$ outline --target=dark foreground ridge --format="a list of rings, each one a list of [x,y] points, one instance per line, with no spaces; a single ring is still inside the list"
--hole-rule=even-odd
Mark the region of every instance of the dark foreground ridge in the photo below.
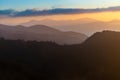
[[[55,43],[51,42],[39,42],[33,41],[13,40],[6,40],[2,38],[0,40],[0,76],[1,74],[0,80],[120,80],[120,73],[119,75],[120,69],[120,32],[107,31],[103,31],[103,32],[96,33],[84,42],[84,43],[76,45],[59,45]]]

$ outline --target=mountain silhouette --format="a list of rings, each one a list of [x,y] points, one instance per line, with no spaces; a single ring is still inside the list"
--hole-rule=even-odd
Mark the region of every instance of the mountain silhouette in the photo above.
[[[15,40],[18,39],[29,40],[44,41],[51,41],[61,44],[76,44],[81,43],[88,38],[87,37],[85,34],[73,32],[63,32],[59,30],[43,25],[36,25],[28,27],[21,26],[21,25],[14,26],[2,25],[1,23],[0,28],[0,37],[2,37],[6,39],[11,39]]]
[[[86,40],[79,48],[81,47],[81,52],[83,56],[81,57],[83,57],[83,61],[84,61],[89,64],[89,67],[93,66],[92,67],[94,70],[95,68],[95,72],[94,75],[96,75],[97,80],[119,80],[120,78],[119,72],[120,70],[120,63],[119,65],[120,61],[120,32],[110,31],[104,31],[102,32],[98,32],[93,35]],[[98,77],[101,75],[101,76],[99,79]]]

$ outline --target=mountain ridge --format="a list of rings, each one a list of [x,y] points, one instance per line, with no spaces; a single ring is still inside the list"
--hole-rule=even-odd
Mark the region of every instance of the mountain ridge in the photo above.
[[[61,44],[73,44],[82,43],[86,38],[87,40],[87,36],[83,34],[79,33],[75,33],[79,36],[74,35],[76,34],[70,35],[66,32],[61,31],[50,27],[49,26],[41,25],[37,25],[28,27],[20,26],[22,25],[12,26],[4,25],[0,25],[0,37],[2,37],[10,39],[19,39],[30,40],[45,41],[51,41]]]
[[[84,19],[72,20],[62,20],[64,21],[56,20],[44,20],[29,22],[21,24],[22,25],[27,25],[31,26],[29,25],[39,24],[43,24],[51,26],[53,28],[63,31],[71,31],[83,33],[88,35],[89,36],[90,36],[96,32],[102,31],[105,30],[109,30],[120,31],[120,26],[119,28],[120,24],[120,20],[113,20],[105,22],[103,21],[93,19],[89,18],[82,18]]]

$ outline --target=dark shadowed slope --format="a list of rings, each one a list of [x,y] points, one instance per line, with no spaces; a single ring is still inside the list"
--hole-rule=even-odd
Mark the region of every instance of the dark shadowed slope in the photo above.
[[[4,76],[0,77],[1,80],[11,80],[9,79],[16,80],[65,80],[120,80],[120,73],[119,75],[120,69],[120,32],[108,31],[104,31],[102,32],[98,32],[96,33],[85,41],[84,43],[76,45],[59,45],[55,43],[47,42],[26,41],[20,40],[8,40],[0,39],[0,74]],[[71,34],[76,34],[72,32]]]
[[[0,25],[0,37],[3,37],[7,39],[20,39],[29,40],[44,41],[51,41],[61,44],[76,44],[81,43],[88,38],[87,37],[87,36],[83,34],[79,33],[71,32],[63,32],[59,30],[51,28],[47,26],[43,25],[35,25],[30,27],[26,27],[18,25],[16,26]]]
[[[92,67],[95,72],[93,72],[88,76],[92,76],[96,79],[94,80],[119,80],[120,78],[120,73],[119,75],[120,69],[120,63],[119,65],[120,61],[120,32],[108,31],[104,31],[102,32],[98,32],[96,33],[85,41],[81,46],[81,51],[79,52],[83,53],[83,60],[90,65],[88,66],[91,67],[92,65]],[[80,48],[79,46],[78,50]]]

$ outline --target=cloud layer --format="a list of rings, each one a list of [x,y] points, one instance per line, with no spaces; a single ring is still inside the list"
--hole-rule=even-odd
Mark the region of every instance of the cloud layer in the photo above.
[[[76,14],[80,13],[78,14],[87,13],[101,12],[108,11],[120,11],[120,6],[116,6],[116,7],[101,8],[89,9],[81,9],[83,8],[79,9],[65,8],[59,8],[53,9],[43,10],[29,9],[22,11],[16,11],[11,9],[7,10],[0,10],[0,15],[3,16],[17,17],[28,16],[37,16],[50,15],[65,14]]]

